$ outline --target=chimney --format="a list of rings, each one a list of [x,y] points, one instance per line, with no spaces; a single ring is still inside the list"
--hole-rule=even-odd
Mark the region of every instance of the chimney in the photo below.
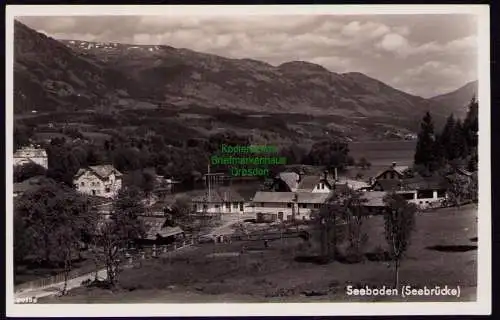
[[[335,166],[334,171],[334,179],[337,183],[338,179],[337,166],[336,168]]]
[[[396,162],[392,162],[392,168],[395,168],[396,166]]]
[[[303,175],[305,175],[305,171],[301,168],[298,173],[298,181],[296,181],[300,183],[302,179]]]
[[[328,172],[326,169],[323,173],[323,177],[326,181],[328,177]]]

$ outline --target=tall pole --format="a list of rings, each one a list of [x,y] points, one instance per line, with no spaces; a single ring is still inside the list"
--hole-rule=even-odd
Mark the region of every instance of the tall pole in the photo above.
[[[211,184],[210,178],[211,180],[210,169],[210,163],[208,163],[207,168],[208,166],[207,175],[208,192],[208,201],[210,204],[211,200],[211,188],[210,184]]]

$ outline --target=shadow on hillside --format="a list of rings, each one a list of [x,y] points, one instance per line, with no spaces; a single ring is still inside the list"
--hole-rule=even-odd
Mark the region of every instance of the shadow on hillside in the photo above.
[[[473,245],[435,245],[437,246],[426,247],[426,249],[431,250],[442,252],[466,252],[468,251],[477,250],[477,246]]]

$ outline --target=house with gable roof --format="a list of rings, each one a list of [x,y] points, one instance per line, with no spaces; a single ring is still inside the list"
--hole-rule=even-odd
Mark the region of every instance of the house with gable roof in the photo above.
[[[324,193],[331,193],[335,188],[337,183],[337,179],[328,175],[327,170],[321,175],[306,175],[300,178],[299,184],[297,188],[298,193],[299,192]]]
[[[19,166],[24,165],[30,163],[34,163],[41,166],[46,169],[48,169],[48,158],[47,153],[44,149],[33,146],[24,147],[16,151],[13,155],[13,160],[14,166]]]
[[[299,183],[300,179],[300,175],[295,172],[281,172],[274,177],[274,180],[272,185],[270,189],[277,192],[294,192],[297,190]]]
[[[405,176],[406,171],[409,170],[409,166],[403,166],[399,165],[398,166],[396,162],[393,162],[391,166],[388,168],[378,173],[374,178],[375,181],[384,180],[396,180],[403,179]]]
[[[205,213],[210,214],[237,213],[242,214],[248,210],[246,203],[246,199],[238,192],[229,187],[224,186],[220,186],[209,191],[205,189],[201,190],[195,190],[188,193],[191,198],[194,213]]]
[[[122,173],[111,165],[99,165],[97,166],[90,166],[86,168],[82,168],[78,171],[73,180],[76,190],[82,193],[94,196],[109,198],[114,198],[118,193],[122,186]]]

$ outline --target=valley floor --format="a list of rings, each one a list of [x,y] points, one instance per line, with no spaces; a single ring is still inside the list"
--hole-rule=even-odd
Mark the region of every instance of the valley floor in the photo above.
[[[230,244],[207,244],[199,245],[174,257],[145,261],[139,266],[125,270],[120,277],[120,288],[114,291],[98,289],[78,288],[70,291],[69,295],[62,297],[47,297],[40,299],[39,303],[184,303],[211,302],[303,302],[392,301],[474,301],[476,297],[477,275],[477,210],[473,205],[460,208],[448,208],[418,214],[416,228],[406,259],[402,262],[400,274],[401,284],[415,287],[460,286],[460,297],[447,296],[403,298],[399,296],[386,297],[380,296],[348,296],[345,289],[347,285],[372,287],[392,286],[394,273],[390,262],[369,261],[353,264],[334,262],[322,266],[297,257],[311,255],[311,249],[302,239],[287,239],[272,241],[268,249],[259,241],[234,242]],[[385,246],[382,217],[371,217],[363,226],[370,237],[365,252],[372,252],[376,247]],[[244,246],[245,252],[241,253]]]

